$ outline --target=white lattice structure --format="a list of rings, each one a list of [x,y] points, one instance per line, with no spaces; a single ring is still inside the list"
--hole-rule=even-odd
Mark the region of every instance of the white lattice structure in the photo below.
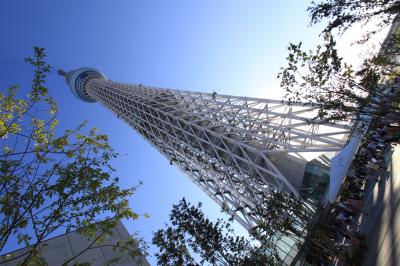
[[[252,208],[260,201],[259,194],[268,193],[271,188],[288,191],[298,195],[302,184],[306,163],[324,152],[334,152],[342,149],[345,140],[343,136],[349,133],[350,126],[342,124],[319,125],[315,123],[309,124],[316,107],[298,104],[289,106],[284,102],[273,100],[194,92],[155,88],[146,86],[125,84],[111,81],[95,69],[84,68],[66,73],[61,71],[73,93],[82,100],[90,102],[100,102],[135,129],[173,164],[177,166],[188,175],[191,180],[200,187],[217,203],[230,211],[247,230],[256,224],[258,218],[251,214]]]

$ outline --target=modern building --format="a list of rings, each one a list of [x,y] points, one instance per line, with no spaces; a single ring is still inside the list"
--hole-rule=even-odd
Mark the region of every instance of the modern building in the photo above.
[[[174,165],[187,174],[192,181],[217,203],[235,217],[237,221],[247,229],[251,228],[261,219],[252,213],[252,209],[261,203],[261,195],[272,190],[283,190],[319,202],[326,195],[329,199],[337,191],[345,172],[347,163],[339,159],[340,164],[333,173],[330,168],[330,159],[334,159],[343,148],[351,131],[351,125],[342,123],[320,123],[321,121],[310,119],[315,116],[317,107],[303,104],[289,104],[285,101],[232,96],[214,93],[204,93],[157,88],[141,85],[131,85],[108,80],[104,74],[93,68],[82,68],[68,72],[60,70],[73,94],[83,101],[101,103],[136,130]]]
[[[101,266],[105,265],[116,266],[148,266],[150,265],[144,256],[133,257],[123,250],[119,248],[113,249],[112,245],[116,245],[120,241],[128,241],[131,237],[127,230],[119,220],[117,224],[111,231],[111,234],[105,235],[104,240],[101,244],[94,244],[90,249],[84,250],[91,245],[100,232],[100,231],[92,238],[88,238],[75,231],[49,239],[41,243],[39,247],[39,251],[42,257],[48,265],[60,265],[73,258],[66,266],[77,265],[82,265]],[[0,264],[6,266],[16,266],[23,262],[30,247],[26,247],[0,256]]]

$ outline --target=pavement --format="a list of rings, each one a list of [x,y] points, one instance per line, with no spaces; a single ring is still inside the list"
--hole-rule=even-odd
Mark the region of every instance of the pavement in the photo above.
[[[364,250],[364,254],[363,266],[372,266],[376,265],[391,266],[400,266],[400,210],[399,206],[400,200],[400,144],[395,147],[393,146],[386,156],[387,169],[390,173],[379,182],[371,182],[367,184],[366,193],[365,208],[369,215],[364,215],[360,227],[359,232],[366,236],[366,245],[368,248]]]

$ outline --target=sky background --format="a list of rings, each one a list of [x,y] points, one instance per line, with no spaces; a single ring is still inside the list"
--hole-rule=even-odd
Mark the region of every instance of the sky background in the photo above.
[[[305,47],[311,47],[319,41],[320,26],[310,28],[306,9],[310,1],[294,0],[268,1],[203,0],[139,1],[128,0],[110,1],[91,0],[43,1],[1,0],[0,5],[0,89],[5,90],[10,84],[19,84],[26,89],[32,79],[32,68],[22,60],[32,54],[32,46],[40,46],[46,48],[47,60],[55,69],[46,80],[50,93],[58,101],[60,129],[74,128],[84,120],[88,120],[90,126],[98,127],[101,133],[108,134],[114,149],[124,155],[114,162],[122,186],[134,186],[141,180],[143,184],[131,199],[131,207],[140,214],[148,213],[151,217],[123,223],[130,232],[138,231],[149,243],[153,231],[163,227],[173,203],[177,202],[183,197],[194,203],[201,201],[206,214],[213,220],[220,215],[218,206],[134,131],[99,104],[90,104],[80,101],[71,94],[62,77],[58,76],[55,70],[62,67],[66,71],[85,66],[99,68],[110,80],[169,88],[266,98],[279,98],[281,94],[276,76],[285,62],[288,43],[303,40]],[[351,63],[358,60],[358,48],[351,48],[349,44],[354,32],[340,38],[342,52]],[[152,265],[156,263],[154,256],[148,258]],[[150,254],[156,250],[151,246]],[[10,246],[9,251],[17,247]]]

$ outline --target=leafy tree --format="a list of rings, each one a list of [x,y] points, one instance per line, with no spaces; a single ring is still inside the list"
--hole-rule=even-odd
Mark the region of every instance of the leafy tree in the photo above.
[[[5,93],[0,92],[0,137],[2,144],[2,152],[0,156],[0,252],[5,249],[11,238],[16,237],[19,242],[32,247],[24,256],[23,265],[34,264],[42,260],[39,248],[41,243],[52,234],[76,230],[88,237],[94,237],[98,220],[105,220],[100,223],[103,233],[96,240],[96,244],[101,243],[101,237],[107,234],[119,219],[135,219],[139,216],[129,208],[128,198],[137,188],[121,189],[118,185],[118,178],[111,175],[114,171],[110,161],[118,156],[109,144],[107,135],[101,134],[94,127],[86,134],[81,133],[84,123],[73,130],[66,130],[63,134],[56,133],[57,123],[57,107],[55,102],[48,94],[45,82],[46,75],[51,72],[51,66],[44,61],[45,56],[44,49],[35,47],[33,56],[25,60],[35,67],[33,83],[29,93],[26,97],[18,97],[17,86],[10,87]],[[130,249],[137,250],[137,244]],[[111,216],[116,219],[103,219]]]
[[[254,227],[250,231],[253,237],[262,243],[269,239],[269,237],[274,235],[274,234],[302,236],[309,220],[309,214],[305,208],[302,201],[293,195],[282,191],[273,191],[269,194],[263,194],[263,203],[257,206],[256,207],[253,214],[260,218],[260,222]]]
[[[365,0],[361,1],[341,0],[324,0],[315,2],[313,1],[308,9],[312,26],[327,19],[327,24],[323,31],[324,41],[322,45],[318,45],[315,50],[306,51],[302,49],[302,43],[294,44],[290,42],[288,50],[287,66],[282,69],[278,76],[281,80],[281,86],[286,92],[285,98],[291,103],[300,102],[318,107],[318,113],[315,118],[322,122],[358,119],[363,115],[384,115],[388,114],[397,117],[398,109],[398,98],[394,103],[386,104],[381,111],[377,105],[377,98],[382,104],[392,100],[384,95],[380,84],[385,84],[386,89],[397,90],[396,85],[392,83],[393,77],[398,77],[399,61],[399,49],[400,41],[399,34],[394,32],[386,39],[378,55],[370,55],[358,69],[347,63],[338,54],[332,32],[336,29],[340,35],[356,23],[361,23],[365,24],[373,20],[378,24],[378,29],[390,24],[395,16],[400,12],[400,0]],[[362,43],[377,31],[367,29],[365,39],[358,40]]]
[[[231,228],[233,217],[227,221],[219,219],[215,223],[206,218],[201,210],[201,204],[194,206],[182,199],[178,204],[174,205],[170,214],[171,225],[154,233],[153,242],[160,250],[156,255],[159,265],[278,265],[282,262],[277,251],[276,243],[272,242],[270,237],[279,233],[286,235],[294,234],[300,236],[307,220],[307,216],[301,204],[295,197],[283,192],[277,192],[265,197],[264,205],[255,209],[253,215],[258,216],[262,222],[255,226],[250,232],[250,238],[236,236]]]
[[[397,71],[398,63],[394,62],[390,57],[383,54],[375,56],[365,60],[359,69],[355,70],[352,65],[347,64],[338,54],[336,47],[336,43],[331,35],[327,34],[325,37],[324,45],[318,45],[315,51],[305,51],[301,48],[302,43],[289,45],[289,54],[287,58],[287,66],[282,69],[278,76],[281,81],[281,87],[286,91],[285,98],[291,103],[301,103],[316,106],[318,110],[315,120],[322,122],[332,122],[353,119],[357,120],[363,115],[396,115],[399,110],[396,100],[393,102],[392,95],[387,96],[379,85],[386,83],[386,89],[392,89],[394,92],[398,86],[391,81],[392,77],[397,76]],[[382,102],[388,102],[383,109],[378,107],[377,98]]]
[[[324,28],[323,33],[331,33],[333,29],[337,29],[339,33],[342,33],[356,23],[365,24],[376,18],[377,28],[382,28],[391,23],[395,15],[397,15],[400,11],[400,0],[363,0],[359,1],[349,0],[323,0],[321,1],[312,1],[311,5],[308,9],[311,19],[311,24],[313,25],[321,22],[327,19],[327,26]],[[376,29],[368,32],[366,37],[368,37],[376,32]]]

